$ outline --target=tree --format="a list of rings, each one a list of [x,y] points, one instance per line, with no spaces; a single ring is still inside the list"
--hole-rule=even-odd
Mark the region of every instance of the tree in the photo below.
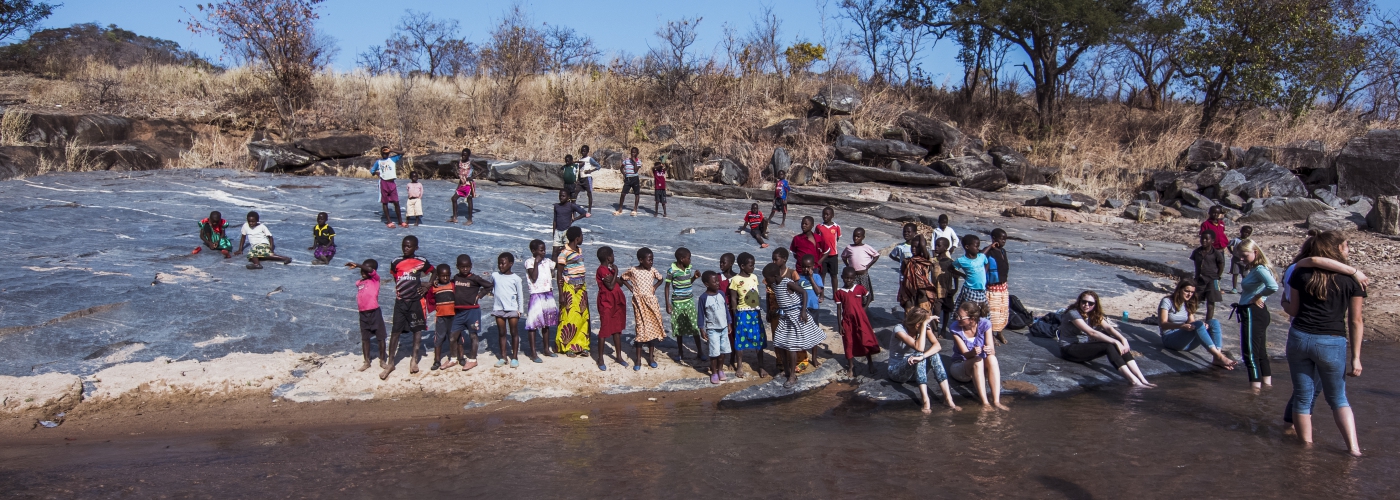
[[[395,28],[395,35],[386,41],[385,49],[393,57],[401,71],[417,72],[431,79],[442,74],[449,51],[458,50],[464,47],[470,50],[470,45],[458,38],[459,25],[457,20],[434,18],[431,13],[408,10]]]
[[[825,60],[826,56],[826,48],[819,44],[813,44],[806,41],[802,41],[788,47],[784,52],[785,58],[789,68],[794,74],[807,72],[816,61]]]
[[[549,70],[555,73],[593,63],[600,52],[595,46],[591,38],[576,31],[572,28],[560,25],[547,26],[543,33],[543,37],[548,57]]]
[[[661,47],[652,48],[646,59],[650,72],[659,82],[666,93],[672,97],[680,92],[682,84],[689,80],[696,72],[697,66],[694,54],[689,51],[698,38],[698,26],[703,18],[695,17],[668,21],[654,33],[662,43]]]
[[[882,78],[881,56],[894,24],[891,18],[885,12],[885,0],[840,0],[841,16],[855,25],[856,30],[848,36],[848,43],[860,52],[870,65],[872,78],[877,79]]]
[[[61,4],[53,5],[41,1],[36,3],[32,0],[0,0],[0,41],[4,41],[19,31],[33,31],[45,19],[51,16],[54,9],[63,5]]]
[[[1284,105],[1297,114],[1309,106],[1318,89],[1327,87],[1341,73],[1337,70],[1348,65],[1333,53],[1353,26],[1361,25],[1369,6],[1362,0],[1189,0],[1183,44],[1179,65],[1201,95],[1201,117],[1197,129],[1204,134],[1224,110],[1267,105]]]
[[[1185,25],[1182,0],[1146,0],[1134,8],[1124,29],[1113,37],[1113,42],[1118,49],[1117,54],[1119,60],[1142,84],[1142,96],[1148,109],[1161,110],[1164,97],[1173,80],[1179,75],[1179,69],[1172,59],[1180,47],[1180,34]]]
[[[314,99],[313,77],[316,71],[326,66],[334,53],[333,42],[317,32],[315,24],[319,17],[318,9],[323,0],[224,0],[216,3],[196,5],[197,10],[205,16],[202,20],[193,16],[185,23],[192,32],[213,34],[224,44],[226,52],[243,61],[259,67],[273,94],[276,107],[284,132],[292,136],[300,131],[296,114]]]
[[[480,53],[481,67],[492,77],[499,116],[503,117],[508,115],[523,83],[542,72],[545,67],[548,55],[543,33],[532,25],[522,7],[516,3],[490,32],[490,40]]]

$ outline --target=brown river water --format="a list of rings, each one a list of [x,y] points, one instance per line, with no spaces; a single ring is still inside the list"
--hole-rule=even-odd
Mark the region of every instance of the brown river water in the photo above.
[[[1011,412],[984,411],[974,402],[958,397],[961,413],[938,409],[926,416],[910,406],[878,407],[848,402],[849,386],[835,386],[801,399],[755,407],[722,410],[709,400],[620,404],[601,397],[577,401],[577,410],[492,415],[489,407],[444,420],[392,422],[361,426],[223,431],[196,435],[138,436],[97,443],[0,445],[0,490],[6,498],[231,498],[356,498],[721,497],[725,498],[942,497],[961,495],[1043,498],[1395,498],[1400,495],[1400,427],[1393,416],[1400,406],[1395,358],[1400,346],[1367,344],[1364,377],[1348,379],[1349,398],[1356,411],[1364,457],[1349,458],[1322,398],[1314,409],[1317,445],[1308,450],[1286,431],[1280,417],[1290,389],[1284,360],[1275,359],[1276,386],[1255,396],[1241,374],[1216,372],[1157,377],[1158,389],[1134,390],[1121,383],[1062,398],[1010,400]]]

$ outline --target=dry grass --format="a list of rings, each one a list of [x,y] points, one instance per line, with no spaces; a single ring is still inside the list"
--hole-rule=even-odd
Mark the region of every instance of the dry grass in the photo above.
[[[758,183],[776,144],[754,142],[753,131],[783,119],[805,116],[808,99],[825,81],[817,75],[780,79],[772,75],[742,78],[717,73],[698,76],[690,88],[670,93],[645,77],[620,71],[605,70],[542,76],[526,81],[505,114],[505,92],[498,81],[485,77],[413,79],[327,71],[316,76],[318,100],[297,119],[311,130],[363,130],[413,153],[464,148],[499,157],[557,161],[583,144],[620,150],[637,145],[649,158],[673,143],[697,151],[706,148],[750,166],[752,183]],[[863,137],[878,137],[904,111],[915,111],[954,121],[964,133],[982,138],[988,146],[1005,145],[1025,152],[1034,163],[1063,167],[1064,187],[1107,195],[1132,193],[1148,171],[1173,167],[1178,154],[1195,139],[1196,107],[1176,102],[1163,111],[1140,110],[1116,103],[1067,101],[1065,115],[1052,134],[1035,133],[1033,106],[1023,98],[991,105],[981,98],[970,102],[954,91],[864,85],[862,106],[850,119]],[[275,113],[260,80],[246,67],[215,73],[185,67],[148,65],[119,69],[93,62],[70,80],[55,81],[11,74],[0,78],[0,92],[23,88],[28,109],[95,111],[131,116],[188,119],[236,130],[275,129]],[[1307,139],[1322,140],[1331,151],[1365,130],[1396,125],[1360,121],[1345,113],[1313,113],[1295,121],[1266,110],[1257,110],[1225,121],[1206,136],[1237,146],[1272,145]],[[179,161],[181,168],[246,163],[246,153],[237,139],[205,139]],[[822,137],[810,137],[787,145],[796,164],[822,165],[831,154]],[[666,143],[646,141],[645,134],[661,123],[675,126],[677,137]],[[0,140],[11,141],[14,120],[8,112],[0,126]]]
[[[214,134],[208,135],[197,135],[190,150],[180,154],[179,159],[167,167],[186,169],[209,168],[234,168],[247,164],[250,160],[246,144],[246,140],[222,134]]]
[[[24,143],[23,136],[28,128],[30,120],[31,113],[24,110],[11,108],[6,110],[2,117],[0,117],[0,145],[8,146],[21,145]]]

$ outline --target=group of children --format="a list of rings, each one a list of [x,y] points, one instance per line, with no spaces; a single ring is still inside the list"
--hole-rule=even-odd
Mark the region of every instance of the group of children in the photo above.
[[[379,184],[379,198],[382,210],[382,220],[388,228],[407,227],[399,202],[399,195],[397,183],[399,166],[403,154],[385,146],[380,149],[381,158],[372,163],[369,174],[377,176]],[[457,169],[457,186],[450,198],[452,216],[446,222],[453,223],[458,222],[458,204],[464,199],[467,205],[465,225],[473,224],[474,198],[478,195],[474,178],[474,169],[471,163],[471,149],[463,148]],[[409,171],[410,181],[407,185],[407,221],[415,226],[421,225],[423,213],[422,200],[425,194],[418,171]],[[389,205],[394,207],[394,220],[389,219]]]

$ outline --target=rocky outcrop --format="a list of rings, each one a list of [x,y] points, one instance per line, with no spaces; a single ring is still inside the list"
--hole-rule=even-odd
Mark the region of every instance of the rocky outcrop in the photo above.
[[[993,158],[993,164],[1004,172],[1008,182],[1018,184],[1045,184],[1048,180],[1045,170],[1032,165],[1026,157],[1008,146],[994,146],[985,152]]]
[[[1379,233],[1393,236],[1400,235],[1400,197],[1394,196],[1381,196],[1376,199],[1371,210],[1365,217],[1369,227]]]
[[[1319,231],[1329,231],[1333,230],[1346,231],[1353,231],[1364,229],[1368,226],[1365,216],[1354,212],[1342,209],[1333,209],[1312,213],[1307,219],[1308,228]]]
[[[663,124],[652,128],[648,133],[648,140],[655,142],[664,142],[673,139],[676,135],[674,127],[668,124]]]
[[[810,100],[814,107],[814,111],[824,114],[839,115],[849,115],[861,104],[861,97],[858,90],[854,86],[839,83],[835,84],[824,85]]]
[[[1338,194],[1343,197],[1363,195],[1376,199],[1382,196],[1393,196],[1400,195],[1400,130],[1370,130],[1366,135],[1349,140],[1336,159],[1336,168],[1338,180]]]
[[[274,172],[281,171],[291,168],[307,166],[323,158],[289,144],[279,144],[268,141],[256,141],[247,143],[248,151],[257,171],[264,172]]]
[[[1003,171],[975,156],[961,156],[938,161],[933,164],[933,168],[941,174],[959,178],[963,187],[985,191],[997,191],[1007,186],[1007,178]]]
[[[65,145],[72,141],[88,145],[128,140],[132,137],[133,120],[117,115],[82,114],[77,115],[55,114],[29,114],[27,130],[21,136],[23,141],[30,144]]]
[[[909,132],[910,140],[926,149],[928,154],[935,157],[946,156],[953,156],[961,154],[967,142],[967,137],[950,124],[917,113],[907,112],[900,115],[896,121],[897,125]]]
[[[1179,156],[1179,162],[1183,167],[1190,168],[1190,165],[1203,163],[1224,161],[1228,152],[1228,148],[1222,143],[1202,138],[1198,138],[1185,150]]]
[[[862,159],[870,161],[881,159],[915,161],[927,155],[928,151],[921,147],[900,141],[885,139],[862,139],[852,136],[844,135],[839,137],[833,145],[838,149],[847,149],[859,151]]]
[[[791,156],[785,148],[778,147],[774,149],[770,162],[770,169],[769,176],[773,178],[781,177],[783,173],[788,172],[792,164]]]
[[[758,129],[754,135],[756,140],[768,142],[781,142],[790,145],[805,137],[820,137],[824,128],[821,118],[794,118],[780,121],[773,125]]]
[[[924,186],[952,186],[960,184],[958,178],[941,175],[933,175],[898,172],[886,169],[874,167],[869,167],[836,161],[828,164],[825,168],[825,178],[831,182],[849,182],[853,183],[868,182],[875,182]]]
[[[555,189],[563,189],[563,182],[560,170],[563,164],[527,161],[516,161],[491,164],[489,171],[488,180],[510,182],[517,184]]]
[[[1245,204],[1244,215],[1237,220],[1242,223],[1296,221],[1305,220],[1314,213],[1329,210],[1331,207],[1317,200],[1298,197],[1254,198]]]
[[[356,157],[374,153],[376,146],[376,140],[371,136],[364,134],[345,133],[337,131],[316,134],[312,138],[295,141],[292,146],[321,159],[335,159]]]
[[[1306,186],[1289,170],[1278,165],[1264,161],[1237,171],[1247,180],[1235,191],[1228,189],[1222,183],[1221,188],[1249,198],[1296,197],[1305,197],[1309,194]]]

